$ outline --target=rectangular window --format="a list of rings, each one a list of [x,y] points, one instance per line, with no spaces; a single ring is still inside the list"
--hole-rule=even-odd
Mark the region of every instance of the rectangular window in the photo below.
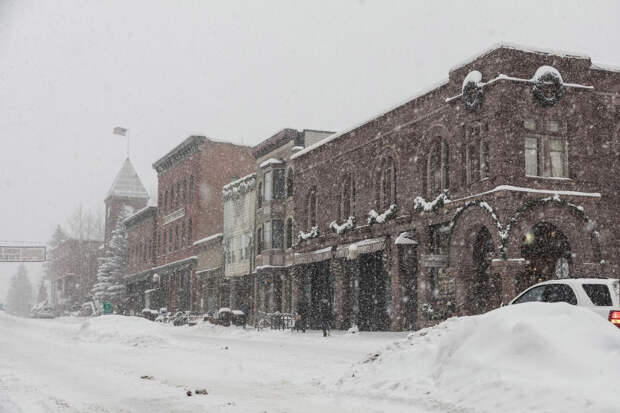
[[[612,301],[609,289],[607,285],[603,284],[583,284],[582,286],[585,291],[592,302],[596,306],[613,306]]]
[[[283,199],[285,195],[285,178],[284,169],[277,169],[273,171],[274,176],[273,177],[273,199]]]
[[[529,130],[535,130],[536,128],[536,124],[535,120],[531,119],[528,119],[524,121],[524,127]]]
[[[538,137],[525,137],[525,167],[527,176],[539,176],[540,152],[540,145]]]
[[[272,197],[273,182],[272,171],[269,171],[264,173],[264,185],[263,187],[264,191],[264,195],[263,200],[266,201],[271,201]]]
[[[550,139],[550,150],[551,172],[551,177],[565,177],[565,146],[563,140],[559,139]]]
[[[272,226],[271,222],[267,222],[263,224],[263,247],[264,249],[268,249],[272,248]]]
[[[549,121],[548,124],[548,130],[551,132],[559,132],[559,123],[556,121]]]
[[[283,249],[283,221],[281,220],[273,220],[272,223],[272,233],[273,243],[272,248],[277,249]]]

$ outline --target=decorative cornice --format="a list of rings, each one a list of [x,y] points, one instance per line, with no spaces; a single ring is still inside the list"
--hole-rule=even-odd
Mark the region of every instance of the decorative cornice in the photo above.
[[[153,167],[158,173],[162,173],[177,164],[188,156],[192,154],[200,152],[202,145],[206,142],[207,138],[204,136],[193,135],[184,140],[181,144],[178,145],[165,155],[154,163],[153,162]]]

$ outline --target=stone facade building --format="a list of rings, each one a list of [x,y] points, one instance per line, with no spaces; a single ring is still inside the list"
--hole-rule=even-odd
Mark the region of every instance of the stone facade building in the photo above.
[[[291,302],[294,309],[300,301],[309,305],[311,324],[318,321],[318,302],[325,297],[331,302],[335,325],[343,329],[355,324],[364,330],[409,329],[425,327],[452,315],[476,314],[501,305],[527,286],[553,277],[605,275],[620,278],[620,235],[616,229],[620,165],[620,73],[593,65],[588,57],[521,50],[511,46],[498,46],[451,70],[447,81],[364,123],[334,135],[293,155],[294,174],[293,225],[297,237],[293,266],[288,269],[293,278]]]
[[[253,173],[230,183],[224,186],[222,190],[223,204],[223,238],[222,242],[224,266],[224,279],[226,283],[229,297],[226,306],[239,310],[244,304],[251,308],[252,289],[251,274],[255,266],[254,257],[254,242],[256,191],[256,174]]]
[[[292,283],[288,269],[293,263],[293,217],[294,169],[290,162],[291,155],[309,145],[314,144],[333,133],[327,131],[284,129],[252,148],[256,162],[256,177],[255,240],[255,274],[252,289],[254,293],[252,299],[254,312],[272,312],[276,311],[293,312],[294,308],[291,301]]]

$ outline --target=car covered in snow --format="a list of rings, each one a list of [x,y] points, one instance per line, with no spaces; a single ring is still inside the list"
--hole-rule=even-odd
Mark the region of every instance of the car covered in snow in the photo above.
[[[599,278],[574,278],[572,279],[560,279],[541,282],[530,287],[521,293],[510,302],[510,305],[531,302],[546,302],[551,303],[562,302],[587,308],[607,319],[620,329],[620,283],[619,279]]]

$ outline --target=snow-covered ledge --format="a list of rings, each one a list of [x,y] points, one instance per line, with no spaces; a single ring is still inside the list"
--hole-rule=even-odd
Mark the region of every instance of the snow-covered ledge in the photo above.
[[[394,218],[396,216],[397,206],[396,204],[391,204],[389,208],[380,214],[373,209],[368,212],[367,224],[370,225],[374,223],[383,223],[390,219]]]

